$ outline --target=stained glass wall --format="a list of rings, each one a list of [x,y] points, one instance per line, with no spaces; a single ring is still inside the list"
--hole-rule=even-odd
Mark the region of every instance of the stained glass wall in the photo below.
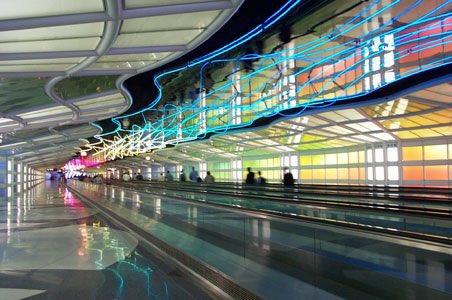
[[[281,183],[284,167],[289,168],[298,183],[313,184],[370,184],[416,186],[452,186],[452,140],[430,140],[425,141],[393,143],[395,142],[366,144],[358,146],[295,152],[227,160],[227,159],[180,165],[169,167],[176,181],[183,167],[188,178],[192,165],[196,168],[203,179],[206,174],[209,170],[218,182],[243,182],[246,178],[248,166],[255,172],[261,171],[268,183]],[[154,167],[150,179],[157,180],[158,176],[162,170],[167,170],[162,167]]]

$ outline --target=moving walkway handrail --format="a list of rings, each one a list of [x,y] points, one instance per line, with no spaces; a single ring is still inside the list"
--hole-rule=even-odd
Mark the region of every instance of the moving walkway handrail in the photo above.
[[[196,183],[197,186],[213,188],[234,188],[238,190],[256,191],[281,192],[288,194],[299,194],[300,192],[304,194],[314,194],[337,195],[341,195],[353,197],[387,199],[394,200],[401,199],[409,201],[414,201],[431,202],[436,203],[441,202],[452,203],[452,198],[446,195],[441,195],[444,197],[437,197],[440,195],[422,195],[418,194],[415,196],[407,196],[385,195],[381,193],[354,192],[341,193],[338,191],[333,192],[329,191],[325,191],[321,193],[304,188],[285,188],[280,185],[276,186],[266,185],[245,185],[247,184],[239,185],[226,185],[223,183],[208,184],[200,183]],[[168,184],[193,187],[193,183],[189,182],[184,183],[176,182],[166,182],[163,184]],[[161,182],[149,181],[134,181],[137,182],[149,182],[153,184],[161,184]]]
[[[306,189],[317,189],[326,190],[324,189],[333,190],[355,190],[378,191],[387,191],[401,193],[414,193],[418,194],[419,192],[424,193],[438,194],[443,195],[447,194],[452,196],[452,189],[447,187],[441,187],[437,188],[431,187],[417,187],[415,186],[411,187],[405,186],[382,186],[368,185],[334,184],[311,184],[303,183],[301,184],[295,184],[295,188]],[[249,186],[243,183],[221,182],[215,184],[229,186]],[[273,183],[268,183],[264,186],[281,188],[283,186],[281,184]]]
[[[229,192],[211,190],[204,187],[195,187],[192,185],[186,189],[182,186],[175,187],[175,185],[171,184],[170,189],[185,192],[191,192],[205,194],[207,193],[231,197],[245,198],[257,201],[267,201],[288,203],[301,205],[306,204],[313,205],[320,205],[339,208],[345,208],[365,210],[379,209],[382,213],[386,209],[391,209],[387,213],[410,214],[415,214],[432,216],[437,217],[443,217],[447,218],[452,216],[452,210],[448,209],[432,208],[418,207],[398,204],[396,205],[377,203],[346,201],[337,201],[330,199],[314,199],[303,196],[292,199],[275,195],[270,196],[242,193],[242,190]],[[142,185],[146,188],[168,189],[168,186],[162,185]]]
[[[219,192],[208,190],[203,190],[183,189],[171,187],[171,190],[175,190],[185,192],[208,194],[212,194],[230,197],[245,198],[254,201],[266,201],[286,203],[302,205],[314,205],[338,208],[344,209],[371,210],[379,209],[379,212],[397,214],[416,214],[424,216],[428,216],[444,218],[448,218],[452,216],[452,211],[450,210],[434,208],[424,208],[399,205],[388,205],[376,203],[367,203],[357,202],[314,199],[305,198],[289,199],[275,196],[251,195],[243,194],[236,191],[230,193],[224,192]],[[160,186],[156,188],[165,190],[167,188]],[[384,211],[388,209],[390,211]]]
[[[238,206],[204,201],[180,197],[181,196],[171,196],[170,198],[188,202],[231,209],[235,209],[260,215],[270,216],[283,218],[291,220],[307,221],[317,223],[348,228],[385,234],[393,236],[401,236],[409,238],[435,242],[443,244],[452,245],[452,238],[437,235],[390,228],[386,228],[379,226],[349,222],[341,220],[328,219],[311,216],[299,215],[275,211],[266,210],[249,208]],[[118,186],[116,187],[136,192],[136,190],[122,186]],[[143,193],[148,193],[153,194],[149,190]]]

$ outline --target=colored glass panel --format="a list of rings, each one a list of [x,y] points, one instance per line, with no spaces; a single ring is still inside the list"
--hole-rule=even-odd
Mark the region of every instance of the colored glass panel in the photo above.
[[[363,151],[359,151],[358,153],[359,159],[359,163],[365,163],[365,152]]]
[[[300,170],[300,175],[301,181],[306,180],[311,180],[313,178],[312,174],[312,170],[310,169],[303,169],[305,170]]]
[[[349,163],[352,164],[359,163],[359,161],[358,152],[349,152]]]
[[[405,161],[409,161],[422,160],[423,158],[423,151],[422,146],[416,146],[412,147],[403,147],[402,150],[402,160]]]
[[[403,166],[403,180],[411,180],[420,181],[424,180],[423,167],[421,166]]]
[[[334,180],[337,179],[337,169],[335,168],[328,168],[325,170],[326,175],[326,179],[330,180]]]
[[[325,178],[325,169],[313,169],[313,179],[318,180],[324,180]]]
[[[338,168],[337,171],[337,176],[339,180],[348,180],[349,178],[349,169],[347,168]]]
[[[318,155],[313,155],[312,158],[313,164],[314,166],[323,165],[325,164],[325,156],[322,154]]]
[[[436,145],[424,146],[424,159],[427,160],[442,160],[447,159],[448,155],[447,150],[447,144],[442,144],[444,145]]]
[[[350,168],[349,171],[350,176],[350,180],[359,180],[360,176],[359,173],[359,169],[357,168]]]
[[[448,166],[446,165],[439,165],[435,166],[425,166],[425,180],[448,180]]]
[[[312,157],[309,155],[301,155],[300,160],[300,165],[305,166],[312,165]]]

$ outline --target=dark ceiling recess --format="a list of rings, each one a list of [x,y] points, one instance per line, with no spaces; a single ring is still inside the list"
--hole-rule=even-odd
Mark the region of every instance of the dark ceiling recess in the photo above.
[[[135,76],[127,80],[125,84],[133,98],[133,103],[129,110],[124,114],[135,112],[148,106],[156,96],[157,90],[152,82],[155,75],[161,72],[186,63],[221,47],[238,38],[260,24],[279,9],[288,0],[245,0],[243,4],[227,23],[211,37],[200,46],[180,58],[161,67]],[[313,9],[332,0],[305,0],[285,18],[285,20],[296,19],[303,15],[308,14]],[[98,122],[103,127],[105,132],[116,129],[116,125],[109,120]],[[279,27],[283,28],[287,26],[288,20],[282,24],[275,24],[275,29]],[[258,53],[260,51],[258,42],[255,46]]]

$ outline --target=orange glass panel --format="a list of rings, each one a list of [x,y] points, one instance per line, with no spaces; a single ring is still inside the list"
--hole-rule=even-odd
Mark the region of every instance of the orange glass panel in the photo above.
[[[345,61],[343,60],[341,60],[335,64],[335,72],[337,73],[344,70],[345,68]]]
[[[419,138],[418,136],[414,134],[410,131],[401,131],[397,132],[394,132],[394,134],[398,136],[401,139],[410,139]]]
[[[337,169],[335,168],[329,168],[327,169],[326,170],[326,179],[331,179],[329,180],[336,179],[337,179]]]
[[[308,80],[309,72],[302,72],[304,73],[300,73],[297,77],[297,81],[301,84],[302,84],[306,83],[309,79]]]
[[[348,180],[349,170],[348,168],[340,168],[338,169],[337,170],[337,175],[339,180]]]
[[[448,144],[443,144],[445,145],[436,145],[424,146],[424,159],[427,160],[440,160],[447,159],[448,154],[447,145]]]
[[[313,169],[313,179],[319,179],[324,180],[325,178],[325,169]]]
[[[415,180],[419,181],[424,180],[423,171],[423,167],[421,166],[403,166],[403,180]]]
[[[444,26],[443,30],[444,32],[448,32],[452,31],[452,19],[450,18],[446,18],[443,24]],[[444,40],[448,42],[444,44],[444,49],[443,51],[447,53],[448,52],[452,52],[452,43],[450,43],[450,40],[446,39]]]
[[[366,176],[365,178],[366,175],[365,168],[359,168],[359,174],[360,178],[358,179],[363,180],[365,180]]]
[[[314,177],[312,175],[312,171],[311,169],[307,169],[305,170],[300,170],[300,176],[301,180],[310,180]]]
[[[437,21],[435,22],[431,22],[422,26],[420,26],[420,31],[419,36],[423,37],[427,37],[433,35],[441,33],[442,30],[441,25],[441,21]]]
[[[322,78],[327,77],[333,74],[334,72],[334,66],[330,65],[325,65],[324,67],[323,65],[322,72],[323,72],[321,76]]]
[[[401,64],[412,62],[418,60],[418,53],[413,53],[412,49],[419,44],[416,42],[405,44],[408,41],[412,40],[416,40],[420,37],[419,36],[418,34],[410,35],[415,29],[413,28],[409,28],[407,29],[402,31],[397,35],[401,36],[405,36],[403,39],[404,44],[398,47],[397,49],[399,52],[400,59],[399,62]]]
[[[403,147],[402,150],[402,161],[408,161],[423,160],[423,153],[422,146],[417,146],[413,147]]]
[[[446,165],[438,165],[436,166],[425,166],[425,179],[428,180],[448,180],[448,166]]]
[[[449,180],[452,186],[452,165],[449,165]]]
[[[359,158],[359,162],[361,163],[365,163],[365,153],[364,151],[360,151],[358,152]]]
[[[434,130],[428,129],[421,129],[417,130],[412,130],[412,134],[413,133],[421,137],[431,137],[442,136],[442,134]]]
[[[350,168],[349,171],[350,176],[350,180],[359,180],[359,169],[357,168]]]

